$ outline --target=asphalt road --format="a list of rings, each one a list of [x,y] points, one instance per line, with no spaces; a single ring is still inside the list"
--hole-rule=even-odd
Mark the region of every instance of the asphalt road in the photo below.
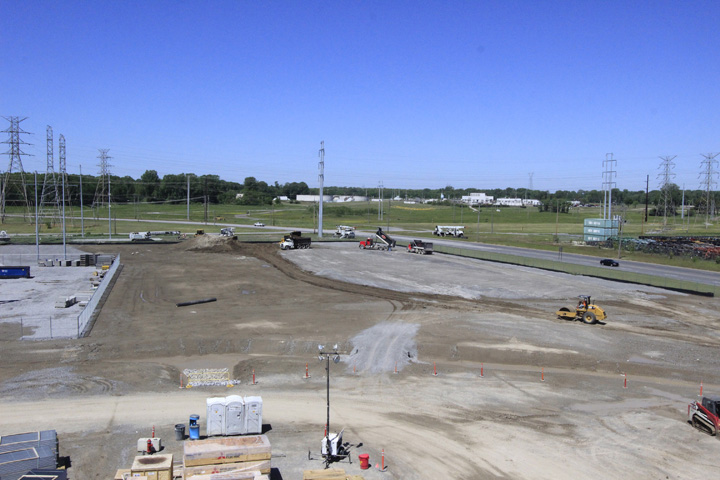
[[[515,255],[567,263],[599,267],[599,257],[564,253],[516,247],[504,246],[477,243],[469,241],[438,239],[434,239],[433,244],[439,245]],[[720,285],[720,274],[708,271],[630,261],[619,259],[619,267],[604,267],[663,277],[714,285]],[[402,243],[408,243],[414,238],[401,235],[390,235]]]

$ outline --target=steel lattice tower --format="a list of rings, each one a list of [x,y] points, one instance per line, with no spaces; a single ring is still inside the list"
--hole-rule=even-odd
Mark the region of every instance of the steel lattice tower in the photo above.
[[[613,158],[613,153],[608,153],[603,163],[604,170],[603,177],[604,202],[603,207],[603,218],[607,220],[612,220],[612,188],[617,185],[613,180],[617,175],[617,171],[612,169],[617,166],[617,160]]]
[[[66,143],[64,135],[60,133],[59,138],[59,146],[58,150],[59,154],[59,168],[61,195],[58,197],[62,199],[62,206],[70,209],[70,220],[72,225],[74,225],[74,218],[72,214],[72,204],[70,200],[68,177],[66,165]]]
[[[96,190],[95,197],[93,201],[93,208],[98,207],[104,207],[106,196],[109,196],[109,187],[106,192],[106,181],[109,185],[110,168],[111,166],[107,161],[113,157],[108,156],[109,149],[99,149],[100,155],[96,158],[100,159],[100,163],[97,165],[100,167],[99,180]]]
[[[52,219],[53,224],[58,222],[60,208],[57,178],[55,174],[54,165],[54,147],[53,130],[51,126],[47,126],[47,163],[46,172],[44,177],[40,205],[40,217]]]
[[[660,182],[660,190],[662,194],[664,208],[663,221],[663,225],[667,225],[667,216],[668,204],[672,205],[671,190],[672,180],[676,175],[671,171],[674,169],[675,165],[673,161],[677,156],[666,156],[664,157],[659,157],[662,161],[660,167],[661,171],[658,175]]]
[[[707,155],[702,155],[705,159],[701,162],[702,170],[700,174],[701,180],[701,187],[705,189],[706,193],[705,205],[706,209],[706,226],[709,222],[711,211],[714,215],[714,202],[711,202],[711,192],[717,183],[716,176],[717,178],[718,173],[716,169],[717,163],[715,159],[720,153],[714,154],[710,153]]]
[[[2,142],[10,145],[9,151],[5,152],[10,158],[9,166],[5,174],[0,192],[0,223],[4,223],[6,214],[6,203],[10,193],[11,195],[14,189],[24,204],[25,210],[24,212],[25,216],[29,216],[29,204],[25,179],[25,174],[22,163],[22,156],[32,156],[21,151],[21,145],[31,145],[21,139],[20,134],[31,134],[21,129],[20,123],[28,118],[26,117],[21,118],[14,116],[9,117],[3,117],[11,123],[10,127],[2,133],[8,133],[9,137],[6,141]],[[11,175],[14,171],[20,173],[20,183],[11,180],[14,178]]]

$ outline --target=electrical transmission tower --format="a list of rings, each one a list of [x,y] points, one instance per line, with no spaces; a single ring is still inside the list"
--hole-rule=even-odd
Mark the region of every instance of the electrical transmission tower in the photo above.
[[[657,175],[660,180],[660,190],[662,195],[662,199],[664,207],[663,222],[663,226],[667,225],[667,217],[668,205],[672,206],[671,188],[673,184],[672,180],[676,175],[671,171],[674,169],[675,165],[673,161],[677,156],[667,156],[663,157],[659,157],[662,161],[660,168],[661,172]]]
[[[58,150],[59,154],[59,163],[60,185],[62,202],[63,212],[65,208],[70,208],[70,216],[71,224],[74,225],[74,217],[72,213],[72,204],[70,200],[68,177],[66,165],[66,144],[64,135],[60,134],[59,137],[59,146]]]
[[[713,188],[717,183],[716,178],[718,174],[717,169],[717,161],[715,159],[720,153],[713,154],[711,153],[707,155],[701,155],[705,158],[701,163],[701,171],[700,175],[701,179],[701,187],[705,189],[706,193],[705,203],[706,217],[706,229],[709,223],[710,216],[714,214],[715,208],[714,201],[712,201],[711,194]]]
[[[107,195],[109,206],[110,185],[109,187],[110,177],[110,169],[111,165],[107,161],[113,157],[108,156],[109,149],[99,149],[100,155],[96,158],[100,159],[99,167],[100,167],[99,179],[94,199],[92,204],[93,208],[105,206],[105,199]],[[107,183],[107,191],[106,188],[106,181]]]
[[[53,225],[58,223],[60,209],[60,205],[59,201],[60,197],[58,190],[58,184],[54,168],[54,147],[53,130],[51,126],[47,126],[47,163],[46,172],[43,181],[42,191],[40,203],[40,217],[46,220],[50,219]]]
[[[608,153],[603,163],[604,172],[603,173],[603,189],[604,193],[603,214],[603,219],[608,220],[612,220],[612,190],[616,183],[612,180],[618,175],[615,169],[618,161],[613,158],[613,153]]]
[[[11,195],[16,194],[24,206],[24,215],[29,216],[29,204],[22,161],[22,156],[32,156],[21,151],[21,145],[31,145],[20,138],[20,134],[31,134],[21,129],[20,123],[28,118],[26,117],[21,118],[12,116],[10,117],[2,117],[10,122],[10,127],[2,133],[8,133],[8,140],[2,142],[10,145],[9,149],[6,153],[10,158],[9,166],[5,174],[0,192],[0,223],[4,223],[6,214],[6,203]],[[19,173],[20,180],[18,183],[12,175],[13,171]]]

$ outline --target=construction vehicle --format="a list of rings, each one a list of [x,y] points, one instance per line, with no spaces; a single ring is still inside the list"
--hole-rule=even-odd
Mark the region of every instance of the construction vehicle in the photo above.
[[[10,243],[10,237],[7,233],[7,232],[3,230],[4,231],[0,231],[0,244],[5,244]]]
[[[386,234],[382,231],[382,228],[378,228],[378,230],[375,235],[375,238],[369,237],[365,240],[360,242],[359,248],[365,249],[369,249],[390,250],[396,246],[396,241],[391,237]]]
[[[573,310],[564,306],[556,312],[558,318],[569,320],[581,320],[587,324],[595,324],[599,321],[605,320],[607,317],[605,310],[599,306],[592,303],[590,295],[578,295],[579,301],[577,307]]]
[[[296,249],[307,249],[311,247],[311,238],[307,237],[302,237],[302,232],[298,231],[294,231],[289,234],[284,236],[282,241],[280,243],[281,250]]]
[[[425,242],[421,240],[413,240],[408,246],[408,253],[415,253],[423,255],[428,254],[433,254],[433,243],[429,242]]]
[[[716,436],[720,425],[720,396],[710,396],[708,397],[702,397],[701,402],[695,401],[688,405],[688,422],[697,429],[712,436]]]
[[[227,227],[225,228],[221,228],[220,232],[221,236],[232,237],[234,237],[235,236],[234,231],[234,227]]]
[[[355,238],[355,227],[340,225],[338,225],[334,234],[335,237],[353,239],[351,238]]]
[[[205,234],[204,229],[197,229],[195,235],[196,236],[204,235]]]
[[[464,238],[464,226],[441,226],[437,225],[432,233],[435,235],[443,237],[446,236],[452,236],[460,238]]]

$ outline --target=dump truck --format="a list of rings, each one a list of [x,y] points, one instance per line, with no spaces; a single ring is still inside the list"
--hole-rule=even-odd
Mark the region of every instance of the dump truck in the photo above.
[[[415,253],[423,255],[428,254],[433,254],[433,243],[420,240],[413,240],[408,246],[408,253]]]
[[[703,432],[713,436],[717,435],[720,424],[720,396],[703,397],[700,401],[694,401],[688,405],[688,421],[695,428]]]
[[[302,237],[302,232],[298,231],[294,231],[289,234],[284,236],[282,241],[280,243],[281,250],[296,249],[307,249],[311,247],[311,238],[307,237]]]
[[[437,225],[432,233],[435,235],[443,237],[446,236],[452,236],[460,238],[464,238],[464,226],[443,226]]]
[[[374,237],[369,237],[365,240],[359,243],[359,248],[365,249],[369,249],[390,250],[396,246],[396,241],[391,237],[384,233],[380,227]]]
[[[579,301],[574,310],[566,307],[561,308],[555,313],[559,318],[569,320],[581,320],[587,324],[595,324],[599,321],[605,320],[607,317],[605,310],[599,306],[592,303],[590,295],[578,295]]]

